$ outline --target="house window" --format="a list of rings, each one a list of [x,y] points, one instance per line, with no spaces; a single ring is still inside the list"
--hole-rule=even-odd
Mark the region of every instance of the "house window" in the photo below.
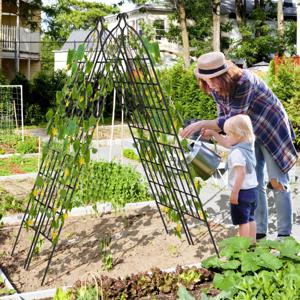
[[[283,2],[283,7],[286,8],[292,8],[293,6],[293,2],[289,1],[284,0],[286,1]]]
[[[156,40],[161,40],[161,39],[165,34],[165,21],[160,19],[153,21],[153,27],[155,28],[156,36]]]

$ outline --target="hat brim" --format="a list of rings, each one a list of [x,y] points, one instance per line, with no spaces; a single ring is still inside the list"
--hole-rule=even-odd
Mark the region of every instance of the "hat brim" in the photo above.
[[[227,64],[226,67],[223,69],[214,73],[208,74],[202,74],[198,72],[198,68],[195,68],[194,73],[197,79],[209,79],[217,77],[227,72],[229,68]]]

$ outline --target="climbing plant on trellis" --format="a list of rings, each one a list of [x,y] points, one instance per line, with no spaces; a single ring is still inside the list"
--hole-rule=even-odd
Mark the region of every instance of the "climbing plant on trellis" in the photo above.
[[[125,13],[118,17],[118,24],[111,31],[106,28],[102,18],[100,24],[89,34],[85,42],[68,55],[68,68],[70,75],[64,88],[56,94],[57,108],[55,113],[51,111],[46,115],[49,120],[47,129],[50,139],[43,152],[43,159],[33,188],[29,196],[28,203],[13,249],[14,253],[22,228],[33,229],[35,233],[24,266],[28,270],[35,249],[41,236],[52,242],[52,249],[42,281],[43,284],[65,220],[72,207],[72,197],[82,167],[90,161],[91,144],[95,127],[103,111],[106,97],[114,88],[125,93],[124,106],[127,122],[163,223],[166,231],[168,230],[163,211],[178,224],[175,229],[178,234],[183,230],[189,243],[194,244],[187,221],[188,217],[203,221],[206,225],[216,252],[218,251],[199,197],[199,185],[185,159],[183,145],[176,134],[182,124],[178,120],[175,109],[164,95],[154,68],[152,59],[142,39],[132,27],[127,24]]]

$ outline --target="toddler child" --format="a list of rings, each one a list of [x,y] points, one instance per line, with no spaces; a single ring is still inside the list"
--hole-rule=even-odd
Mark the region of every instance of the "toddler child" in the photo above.
[[[227,162],[228,174],[228,187],[231,192],[230,197],[231,217],[234,225],[239,225],[239,235],[241,236],[250,237],[255,243],[256,239],[256,224],[254,216],[254,212],[257,205],[258,194],[257,185],[258,185],[255,168],[256,162],[254,147],[254,135],[252,125],[249,116],[240,114],[229,118],[225,122],[224,127],[224,131],[226,135],[222,135],[215,131],[210,129],[203,129],[203,135],[206,137],[213,137],[221,145],[230,149]]]

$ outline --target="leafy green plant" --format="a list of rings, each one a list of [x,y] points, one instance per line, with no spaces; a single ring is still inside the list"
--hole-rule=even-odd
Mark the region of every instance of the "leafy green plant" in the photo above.
[[[38,161],[37,157],[25,157],[17,155],[14,155],[8,158],[1,158],[0,161],[0,176],[6,176],[14,174],[20,174],[37,172],[37,165]]]
[[[92,280],[83,282],[78,282],[71,290],[71,299],[78,299],[78,294],[93,288],[101,297],[101,299],[140,299],[146,297],[153,299],[164,299],[161,297],[167,295],[167,297],[176,295],[179,286],[182,285],[186,287],[190,290],[197,290],[203,285],[205,285],[207,290],[211,290],[209,283],[212,279],[212,273],[202,268],[183,268],[178,266],[175,272],[164,272],[157,268],[152,269],[151,272],[144,272],[127,276],[123,279],[119,278],[111,278],[102,275],[94,276]],[[187,278],[184,282],[181,278]]]
[[[70,300],[71,298],[71,292],[70,290],[64,291],[63,292],[62,288],[57,288],[54,296],[53,300]]]
[[[114,207],[123,207],[126,203],[146,201],[151,200],[147,184],[140,174],[131,167],[122,165],[116,162],[92,162],[89,165],[85,166],[81,174],[77,189],[74,194],[73,202],[75,206],[80,206],[88,204],[94,204],[97,202],[111,202]]]
[[[36,153],[37,151],[38,145],[38,141],[36,137],[29,136],[25,135],[24,137],[24,141],[22,141],[22,139],[21,135],[13,134],[14,133],[9,134],[7,133],[5,134],[1,134],[0,137],[0,149],[2,149],[2,154],[9,153],[20,153],[24,154],[29,153]]]
[[[33,137],[27,136],[25,140],[24,138],[24,141],[18,141],[16,145],[16,152],[21,154],[32,153],[37,153],[38,151],[38,143],[37,138]]]
[[[22,200],[19,200],[17,199],[2,188],[0,186],[0,223],[2,219],[2,218],[9,213],[13,213],[22,212],[24,211],[24,205]]]
[[[99,253],[101,258],[102,264],[102,266],[104,270],[112,270],[113,266],[113,259],[112,252],[110,248],[111,238],[110,236],[106,236],[99,241]]]
[[[80,288],[79,288],[76,295],[76,299],[79,300],[93,300],[98,299],[97,289],[94,287],[82,287]]]
[[[139,156],[135,153],[133,149],[129,148],[127,148],[123,150],[123,156],[129,159],[137,161],[140,161]]]
[[[34,250],[34,254],[36,255],[40,254],[41,251],[45,240],[43,239],[45,238],[39,238],[37,242],[37,244]]]
[[[242,237],[235,237],[223,240],[220,244],[220,258],[213,256],[202,262],[203,267],[213,270],[215,274],[213,282],[215,287],[230,294],[230,299],[279,299],[284,296],[290,296],[284,299],[297,299],[300,295],[300,258],[298,255],[300,251],[300,244],[293,238],[287,238],[283,241],[261,241],[256,245],[252,245],[250,239]]]

